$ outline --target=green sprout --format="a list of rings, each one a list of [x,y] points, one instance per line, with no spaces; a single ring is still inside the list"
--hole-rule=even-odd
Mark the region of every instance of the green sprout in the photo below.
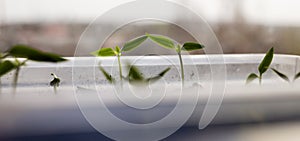
[[[124,44],[124,45],[121,50],[119,46],[114,47],[116,48],[115,49],[109,48],[102,48],[98,50],[91,53],[92,55],[97,56],[105,57],[108,56],[117,56],[118,60],[119,72],[119,76],[122,83],[122,69],[120,57],[122,56],[122,52],[127,52],[131,51],[135,49],[141,44],[149,37],[146,36],[143,36],[136,38]],[[101,71],[104,70],[103,68],[100,68]],[[105,73],[104,75],[106,76]]]
[[[46,62],[51,62],[53,63],[65,61],[67,60],[58,55],[51,53],[44,52],[33,48],[29,46],[18,44],[20,45],[15,45],[11,47],[11,49],[6,52],[2,53],[0,56],[0,78],[4,75],[8,73],[13,70],[15,70],[15,72],[13,80],[13,94],[15,94],[18,80],[19,72],[22,66],[26,65],[26,62],[29,60],[33,61]],[[7,58],[9,57],[13,57],[15,59],[14,60]],[[23,58],[25,59],[21,61],[17,58]]]
[[[114,82],[115,84],[115,79],[107,72],[105,70],[101,65],[99,65],[99,69],[103,74],[108,81],[113,84]],[[122,75],[121,77],[123,77]]]
[[[171,68],[169,67],[165,69],[156,75],[152,77],[145,78],[142,74],[141,72],[136,66],[132,65],[127,65],[128,67],[126,68],[130,71],[128,71],[128,75],[126,77],[122,76],[122,78],[132,84],[145,84],[151,82],[155,82],[162,78]],[[100,71],[101,71],[107,80],[112,84],[114,84],[116,82],[114,77],[113,77],[107,72],[105,70],[102,66],[99,66]]]
[[[274,51],[273,46],[266,54],[262,61],[261,62],[258,68],[259,74],[260,75],[258,75],[254,73],[249,74],[248,78],[247,76],[246,84],[248,84],[254,80],[258,78],[259,79],[259,83],[261,86],[262,81],[262,77],[264,73],[268,70],[273,58],[273,55]]]
[[[274,68],[271,68],[271,70],[281,78],[286,81],[289,82],[290,82],[289,78],[284,74],[280,72]]]
[[[50,87],[51,85],[54,89],[55,94],[57,94],[57,87],[59,87],[60,83],[60,78],[59,78],[53,73],[51,73],[51,76],[53,76],[53,79],[50,83]]]
[[[286,75],[281,72],[280,72],[277,70],[273,68],[271,68],[279,77],[286,81],[290,83],[293,82],[300,77],[300,72],[297,73],[294,77],[292,81],[286,76],[288,75]]]
[[[294,79],[294,81],[299,78],[300,78],[300,72],[298,72],[294,77],[293,81]]]
[[[205,46],[198,43],[192,42],[187,42],[182,45],[180,44],[175,44],[172,39],[168,38],[168,37],[160,35],[154,35],[146,33],[146,37],[147,36],[154,42],[160,46],[165,48],[167,49],[171,49],[176,51],[179,57],[181,72],[181,77],[183,86],[184,84],[184,70],[182,57],[181,55],[182,51],[186,51],[188,52],[196,50],[203,49],[204,47]]]
[[[257,78],[259,79],[259,83],[261,84],[262,78],[262,74],[268,70],[269,69],[270,69],[281,78],[286,81],[290,83],[291,81],[285,74],[281,72],[274,68],[269,68],[269,67],[271,63],[273,58],[274,50],[272,47],[266,54],[264,58],[259,66],[258,70],[259,70],[260,75],[258,76],[257,74],[253,73],[251,73],[248,77],[246,81],[246,85],[247,84],[251,82]],[[296,79],[300,78],[300,72],[296,74],[293,79],[293,83]]]

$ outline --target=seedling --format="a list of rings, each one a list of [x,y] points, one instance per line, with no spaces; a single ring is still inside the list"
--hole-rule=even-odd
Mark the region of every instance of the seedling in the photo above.
[[[6,52],[0,55],[0,77],[1,77],[9,72],[13,70],[15,70],[14,78],[13,79],[13,92],[15,95],[17,85],[19,72],[22,66],[26,65],[27,60],[37,61],[42,62],[54,62],[52,63],[65,61],[67,60],[58,55],[41,51],[30,47],[25,45],[14,45],[16,46],[12,46],[12,48]],[[7,57],[12,57],[14,58],[13,62],[11,59],[7,59]],[[26,60],[21,61],[18,59],[16,58],[23,58]]]
[[[100,63],[99,65],[99,70],[102,72],[106,79],[107,80],[111,83],[113,83],[111,84],[115,83],[115,79],[107,72],[105,70],[101,65]],[[120,76],[121,78],[124,76]]]
[[[257,74],[253,73],[250,74],[247,79],[246,84],[250,83],[251,82],[257,78],[259,79],[259,83],[261,84],[262,78],[262,74],[268,70],[273,58],[274,50],[272,47],[266,54],[264,58],[259,66],[258,70],[259,70],[260,75],[258,76]],[[271,70],[281,78],[286,81],[290,83],[292,81],[286,76],[288,75],[286,75],[274,68],[270,68]],[[299,78],[300,78],[300,72],[298,73],[294,76],[293,81],[294,81]]]
[[[145,84],[151,82],[152,82],[152,83],[157,81],[163,77],[171,68],[169,67],[165,69],[155,76],[153,77],[145,78],[142,74],[141,72],[137,67],[132,65],[133,66],[128,65],[129,72],[127,76],[127,77],[124,78],[130,82],[128,83],[134,83]]]
[[[142,36],[138,38],[136,38],[124,44],[124,45],[121,50],[119,46],[114,47],[116,48],[115,49],[109,48],[102,48],[96,51],[91,53],[92,55],[96,56],[100,56],[104,57],[109,56],[117,56],[118,60],[119,70],[119,76],[122,83],[122,67],[120,58],[122,54],[122,52],[127,52],[131,51],[135,49],[141,44],[149,37],[146,36]],[[99,69],[103,72],[101,68]],[[104,75],[106,76],[105,73]]]
[[[276,74],[284,80],[290,83],[293,82],[300,77],[300,72],[295,75],[292,82],[288,77],[286,77],[288,76],[284,74],[273,68],[271,68]]]
[[[158,44],[158,45],[167,49],[171,49],[176,51],[179,57],[181,72],[182,83],[184,86],[184,70],[182,58],[181,54],[183,50],[188,52],[196,50],[203,49],[204,47],[205,46],[198,43],[192,42],[187,42],[182,45],[180,44],[176,44],[169,38],[165,36],[159,35],[154,35],[146,33],[146,37],[147,36],[154,42]]]
[[[137,83],[141,84],[145,84],[151,82],[155,82],[162,78],[171,68],[169,67],[165,69],[155,76],[147,78],[144,77],[141,72],[136,66],[132,65],[126,65],[129,67],[127,67],[129,71],[127,76],[126,77],[122,76],[122,78],[132,84],[137,84]],[[105,77],[111,84],[115,84],[115,78],[112,76],[107,72],[105,70],[102,66],[99,66],[100,71],[102,72]]]
[[[298,72],[294,77],[293,81],[294,79],[294,81],[299,78],[300,78],[300,72]]]
[[[262,77],[264,73],[268,70],[273,58],[274,49],[272,47],[266,54],[259,66],[258,68],[259,74],[260,75],[258,75],[254,73],[252,73],[247,77],[246,84],[248,84],[254,80],[258,78],[259,79],[259,83],[261,86],[262,81]]]
[[[284,74],[273,68],[270,69],[279,76],[279,77],[288,82],[290,82],[289,78]]]
[[[54,89],[55,94],[57,94],[57,87],[59,87],[60,83],[60,79],[53,73],[51,73],[51,76],[53,76],[53,79],[50,83],[50,87],[51,85]]]

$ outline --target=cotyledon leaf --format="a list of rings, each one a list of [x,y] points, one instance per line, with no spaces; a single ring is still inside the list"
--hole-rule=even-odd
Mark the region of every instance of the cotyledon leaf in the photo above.
[[[300,76],[300,72],[296,74],[294,78],[294,80],[298,79]]]
[[[256,74],[252,73],[247,77],[246,84],[248,84],[254,80],[258,78],[259,78]]]
[[[118,54],[111,48],[102,48],[98,50],[91,53],[92,55],[97,56],[115,56]]]
[[[288,82],[290,82],[289,78],[284,74],[273,68],[270,69],[273,70],[277,75],[283,79]]]
[[[270,65],[272,61],[273,57],[274,50],[272,47],[266,54],[264,58],[260,64],[258,68],[260,74],[264,74],[262,73],[266,72]]]
[[[192,42],[187,42],[185,43],[184,43],[181,50],[186,51],[192,51],[201,49],[205,48],[203,47],[205,46],[198,43]]]
[[[130,51],[136,48],[145,41],[148,37],[149,36],[144,36],[146,35],[139,37],[128,42],[124,44],[123,49],[122,47],[122,51]]]
[[[152,41],[165,48],[170,49],[174,49],[175,47],[175,45],[173,41],[167,37],[166,36],[158,35],[153,35],[146,33],[146,34]]]
[[[9,55],[14,57],[18,57],[25,58],[29,60],[37,61],[48,62],[57,62],[66,61],[66,59],[65,59],[60,56],[56,54],[44,52],[30,47],[26,45],[16,45],[12,47],[8,52]]]

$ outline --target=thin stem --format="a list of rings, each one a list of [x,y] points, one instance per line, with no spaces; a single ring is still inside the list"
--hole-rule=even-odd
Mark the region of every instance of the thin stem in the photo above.
[[[122,69],[121,62],[120,55],[118,55],[118,62],[119,66],[120,78],[122,81],[122,75],[123,77],[122,73]]]
[[[2,85],[1,76],[0,79],[0,94],[2,94]],[[0,63],[2,63],[2,60],[1,59],[3,58],[0,58]],[[0,52],[0,56],[2,57],[1,54]]]
[[[25,64],[27,60],[26,60],[22,62],[19,62],[16,58],[15,61],[17,64],[16,70],[14,75],[13,84],[13,93],[15,96],[17,87],[18,80],[20,69],[21,66],[25,65]]]
[[[259,79],[259,83],[261,86],[262,82],[262,74],[260,74]]]
[[[178,52],[179,60],[180,60],[181,74],[182,81],[182,85],[184,85],[184,70],[183,63],[182,59],[181,54],[182,53]]]
[[[14,76],[13,83],[13,93],[15,96],[16,92],[18,79],[20,68],[20,67],[19,65],[16,69]]]
[[[1,76],[0,79],[0,94],[2,94],[2,85]]]
[[[57,94],[57,86],[56,85],[52,86],[54,87],[54,93]]]
[[[122,88],[123,86],[123,80],[122,67],[121,60],[121,56],[120,52],[117,56],[118,58],[119,70],[120,78],[121,82],[120,80],[121,86]]]

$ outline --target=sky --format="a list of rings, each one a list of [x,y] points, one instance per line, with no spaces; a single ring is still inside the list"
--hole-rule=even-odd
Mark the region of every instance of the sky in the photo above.
[[[65,22],[81,22],[88,23],[98,16],[112,8],[133,0],[72,0],[74,1],[60,0],[0,0],[0,23],[11,23],[52,22],[62,21]],[[252,23],[272,25],[300,26],[300,0],[170,0],[183,4],[196,12],[209,22],[230,21],[233,17],[236,4],[239,3],[239,7],[246,20]]]

